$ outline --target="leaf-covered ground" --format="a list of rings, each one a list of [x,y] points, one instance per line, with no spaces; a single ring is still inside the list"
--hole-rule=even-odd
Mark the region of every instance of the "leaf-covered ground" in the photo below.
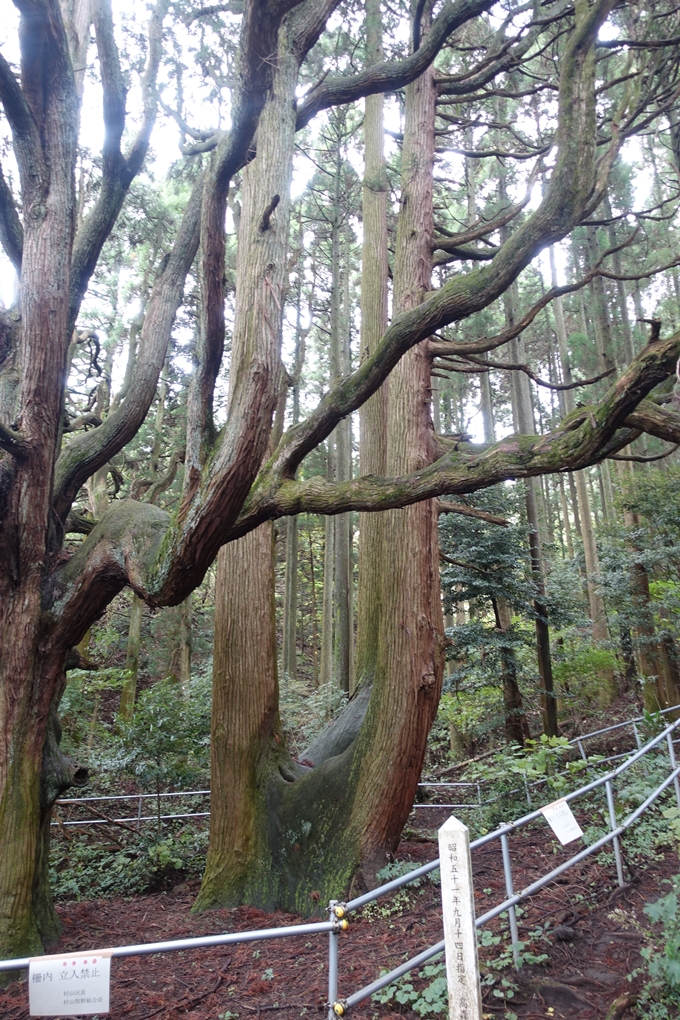
[[[520,938],[542,926],[543,934],[530,943],[532,953],[549,955],[548,963],[525,966],[517,978],[519,989],[506,1005],[493,992],[499,983],[485,990],[486,1015],[501,1018],[510,1008],[523,1020],[568,1017],[572,1020],[604,1019],[613,1000],[636,989],[626,977],[639,963],[640,937],[610,916],[615,908],[624,908],[645,922],[642,907],[663,892],[662,879],[678,871],[677,853],[668,851],[634,871],[630,884],[619,892],[612,863],[587,859],[530,901],[520,921]],[[178,1020],[237,1020],[269,1014],[276,1018],[324,1017],[327,994],[327,940],[324,934],[146,957],[119,959],[112,961],[111,1020]],[[149,896],[65,904],[58,907],[65,929],[58,948],[71,951],[297,923],[301,919],[280,913],[270,915],[249,907],[193,915],[189,912],[196,889],[183,885],[171,892]],[[441,914],[438,885],[427,882],[411,893],[373,906],[365,913],[352,919],[350,929],[340,940],[340,995],[348,994],[441,938]],[[521,888],[568,856],[542,827],[513,838],[511,845],[516,888]],[[492,844],[473,854],[477,905],[481,912],[503,897],[504,883],[499,850]],[[23,1020],[29,1016],[26,982],[16,982],[0,995],[0,1016],[5,1020]],[[359,1018],[417,1016],[412,1007],[368,1001],[352,1013]],[[402,843],[399,858],[421,862],[436,857],[436,843],[425,839]],[[482,950],[483,967],[499,955],[506,941]],[[416,989],[428,982],[410,978]]]

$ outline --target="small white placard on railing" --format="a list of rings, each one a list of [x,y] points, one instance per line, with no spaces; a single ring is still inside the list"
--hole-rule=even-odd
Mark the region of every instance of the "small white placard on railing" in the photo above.
[[[582,836],[583,832],[568,803],[564,798],[543,807],[541,811],[555,835],[563,846]]]
[[[452,815],[439,830],[439,844],[442,904],[450,1020],[482,1020],[482,1004],[477,951],[474,900],[468,828]]]
[[[40,957],[31,959],[29,966],[29,1011],[31,1016],[70,1016],[108,1013],[110,988],[110,954],[95,953]]]

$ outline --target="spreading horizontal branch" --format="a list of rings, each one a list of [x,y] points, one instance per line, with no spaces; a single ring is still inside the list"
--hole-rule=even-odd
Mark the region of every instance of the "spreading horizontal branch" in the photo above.
[[[329,107],[353,102],[360,98],[401,88],[418,78],[429,67],[448,37],[456,28],[491,8],[494,4],[489,0],[449,0],[435,19],[420,48],[402,61],[380,63],[355,75],[327,79],[316,87],[304,98],[298,110],[297,123],[298,130],[307,125],[316,114]]]
[[[285,480],[266,497],[255,488],[234,528],[219,530],[219,521],[214,521],[222,544],[240,537],[269,519],[306,512],[336,514],[352,510],[378,511],[405,505],[445,494],[462,496],[505,480],[583,468],[623,448],[653,420],[666,422],[666,431],[673,429],[680,440],[680,416],[642,398],[673,372],[680,352],[680,332],[669,339],[651,342],[597,404],[576,410],[545,436],[512,436],[476,451],[451,452],[421,471],[399,478],[365,477],[338,484],[315,478],[300,482]],[[151,605],[177,604],[187,595],[180,579],[161,590],[156,576],[174,523],[170,514],[146,503],[125,500],[114,502],[59,575],[62,597],[55,609],[63,622],[59,637],[65,649],[76,643],[82,626],[95,619],[115,593],[128,584]]]
[[[597,404],[580,408],[562,420],[557,428],[543,436],[514,435],[477,450],[471,445],[450,451],[426,468],[407,476],[396,478],[362,477],[337,484],[317,477],[302,481],[282,480],[276,490],[265,494],[255,487],[235,529],[238,537],[266,520],[305,512],[331,514],[357,510],[366,512],[396,508],[443,494],[467,494],[509,479],[525,478],[547,473],[578,470],[615,453],[631,441],[630,429],[648,431],[635,409],[643,402],[642,417],[651,418],[650,408],[656,408],[656,421],[664,420],[666,429],[676,428],[680,440],[680,414],[663,410],[643,397],[673,372],[680,350],[680,331],[668,340],[651,341]]]

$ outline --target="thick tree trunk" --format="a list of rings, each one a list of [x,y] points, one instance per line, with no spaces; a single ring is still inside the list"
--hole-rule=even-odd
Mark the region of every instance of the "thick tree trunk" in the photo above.
[[[76,88],[63,24],[42,9],[22,12],[22,79],[34,85],[21,132],[14,124],[14,137],[21,177],[24,224],[21,297],[21,335],[17,361],[23,375],[16,396],[16,428],[23,438],[26,457],[0,465],[0,634],[3,642],[0,657],[0,954],[4,957],[31,955],[42,951],[41,937],[54,937],[57,918],[47,902],[37,910],[36,896],[43,888],[45,862],[42,821],[51,804],[47,785],[49,761],[43,758],[51,705],[60,696],[66,650],[53,647],[49,639],[49,611],[44,611],[45,583],[55,547],[52,478],[60,435],[63,383],[70,337],[68,312],[75,209],[75,167],[78,112]]]
[[[258,639],[237,638],[232,632],[222,634],[218,677],[230,677],[222,697],[229,699],[216,710],[213,768],[219,775],[210,852],[198,907],[248,900],[266,906],[275,905],[310,913],[357,874],[359,884],[370,884],[396,847],[416,791],[430,726],[436,710],[443,672],[443,627],[438,569],[437,509],[433,500],[386,515],[394,546],[380,578],[382,597],[372,689],[364,685],[349,705],[355,724],[313,756],[316,767],[307,775],[285,756],[278,733],[275,673],[263,660],[262,621],[273,634],[273,611],[266,617],[265,596],[272,598],[264,572],[265,549],[244,551],[242,560],[229,566],[229,574],[257,576],[257,600],[251,587],[240,596],[236,590],[224,610],[226,620],[241,621],[247,616],[258,619]],[[395,273],[395,307],[401,311],[418,303],[429,286],[432,236],[432,163],[434,144],[434,80],[430,71],[407,89],[403,190]],[[403,359],[390,382],[387,469],[397,474],[424,466],[432,460],[432,430],[429,414],[430,359],[420,345]],[[260,677],[262,689],[247,696],[257,701],[247,706],[244,694],[232,693],[253,687],[252,675]],[[227,719],[225,736],[218,734],[218,719]],[[224,549],[219,560],[224,564],[231,553]]]
[[[385,514],[385,528],[390,537],[390,555],[384,562],[375,682],[366,719],[357,743],[356,756],[361,765],[351,827],[359,834],[359,852],[364,880],[369,884],[396,848],[416,791],[429,731],[437,707],[443,675],[443,625],[439,573],[438,515],[435,500]],[[406,89],[406,108],[402,160],[402,187],[394,277],[394,311],[405,311],[419,303],[430,288],[433,227],[432,186],[435,86],[431,69]],[[422,468],[432,460],[433,430],[430,415],[430,360],[421,344],[405,355],[388,380],[387,471],[394,476]]]
[[[276,824],[274,800],[280,788],[300,774],[285,751],[278,718],[272,527],[269,523],[221,549],[218,559],[213,686],[211,769],[211,834],[205,874],[195,909],[250,900],[271,908],[278,900],[279,874],[268,826],[270,815]],[[287,264],[290,191],[295,124],[295,92],[301,55],[296,52],[290,23],[280,30],[278,59],[272,89],[261,116],[257,158],[245,168],[239,242],[240,252],[229,393],[233,400],[240,376],[262,351],[261,322],[267,322],[270,369],[280,362],[281,302]],[[278,299],[271,304],[261,277],[265,268]],[[271,215],[272,195],[278,198]],[[267,308],[261,306],[259,297],[267,299]]]
[[[266,828],[268,782],[285,756],[278,716],[278,686],[276,659],[272,524],[266,524],[219,551],[216,596],[211,753],[212,762],[210,843],[205,873],[197,905],[198,910],[218,903],[255,902],[274,908],[276,901],[276,886]],[[256,614],[256,626],[243,625]]]

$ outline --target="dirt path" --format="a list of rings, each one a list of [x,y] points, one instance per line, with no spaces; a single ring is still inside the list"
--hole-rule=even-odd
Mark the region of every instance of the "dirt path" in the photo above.
[[[549,954],[548,964],[524,967],[519,975],[520,995],[507,1004],[524,1020],[544,1019],[603,1020],[611,1001],[632,989],[625,976],[640,962],[638,935],[621,929],[609,916],[614,906],[627,908],[643,919],[642,906],[663,892],[662,879],[680,870],[676,853],[669,853],[640,872],[624,890],[617,891],[613,866],[588,860],[569,872],[526,905],[520,923],[520,936],[549,922],[545,937],[531,948]],[[323,1016],[327,993],[327,939],[317,936],[112,961],[111,1020],[219,1020],[244,1020],[269,1014],[280,1019]],[[183,886],[168,894],[60,905],[64,931],[57,950],[83,951],[110,946],[297,923],[302,919],[281,913],[269,915],[248,906],[196,915],[189,913],[196,889]],[[441,938],[441,912],[438,887],[426,882],[415,891],[377,905],[351,920],[350,931],[342,936],[340,951],[340,994],[347,995]],[[569,855],[539,830],[514,840],[511,847],[516,888],[521,888]],[[473,854],[477,907],[482,912],[502,898],[504,884],[499,848],[493,844]],[[28,1019],[26,982],[17,982],[0,994],[1,1020]],[[368,1001],[351,1014],[363,1020],[416,1015],[411,1009]],[[436,857],[435,842],[403,843],[399,857],[419,863]],[[504,1004],[489,991],[484,995],[487,1015],[503,1018]],[[482,951],[482,963],[499,952],[492,947]]]

